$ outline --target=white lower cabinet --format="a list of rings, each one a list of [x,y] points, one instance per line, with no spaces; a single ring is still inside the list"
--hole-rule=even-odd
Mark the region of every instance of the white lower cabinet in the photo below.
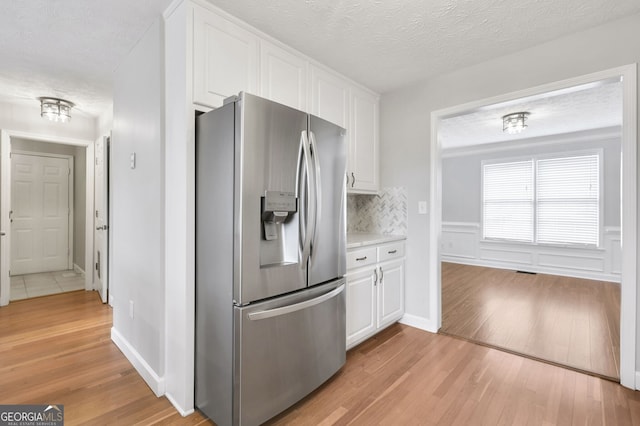
[[[382,329],[399,320],[404,315],[404,241],[349,250],[347,256],[348,269],[347,274],[346,327],[347,331],[346,342],[348,349],[372,336]]]

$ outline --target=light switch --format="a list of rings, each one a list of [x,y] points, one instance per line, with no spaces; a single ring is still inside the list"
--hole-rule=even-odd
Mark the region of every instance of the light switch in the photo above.
[[[135,169],[136,165],[136,154],[134,151],[130,156],[130,167],[131,169]]]
[[[419,201],[418,204],[418,213],[422,215],[426,215],[427,213],[427,202],[425,201]]]

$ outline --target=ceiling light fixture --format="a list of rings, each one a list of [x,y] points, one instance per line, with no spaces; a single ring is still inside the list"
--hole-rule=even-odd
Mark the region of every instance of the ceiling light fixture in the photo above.
[[[527,119],[530,114],[529,112],[517,112],[502,116],[503,122],[503,131],[512,134],[516,134],[521,132],[527,127],[528,127],[526,123]]]
[[[55,122],[69,122],[71,119],[70,110],[76,105],[73,103],[62,99],[46,97],[42,97],[37,99],[39,99],[41,103],[41,116]]]

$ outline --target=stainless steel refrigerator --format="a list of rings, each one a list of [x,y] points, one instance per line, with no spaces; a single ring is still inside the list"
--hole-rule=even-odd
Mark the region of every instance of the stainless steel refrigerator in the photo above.
[[[346,151],[345,130],[320,118],[250,94],[240,93],[215,110],[196,118],[196,332],[195,395],[197,408],[219,425],[257,425],[280,413],[311,392],[337,372],[345,362],[346,195],[345,191]]]

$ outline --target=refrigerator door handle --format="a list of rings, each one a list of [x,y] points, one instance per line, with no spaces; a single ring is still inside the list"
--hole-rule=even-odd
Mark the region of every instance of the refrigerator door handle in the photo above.
[[[320,165],[317,148],[317,145],[314,133],[310,130],[310,149],[314,164],[314,192],[313,196],[315,200],[315,219],[314,217],[311,245],[311,252],[316,244],[316,233],[322,210],[322,197],[321,176]]]
[[[312,182],[313,177],[311,165],[310,147],[306,131],[301,131],[301,141],[304,160],[304,165],[307,177],[306,180],[306,199],[307,205],[304,206],[305,215],[304,220],[304,238],[302,246],[300,265],[301,268],[306,268],[310,253],[312,233],[311,226],[315,226],[315,201],[312,192],[314,188]]]
[[[295,304],[267,310],[250,313],[247,315],[248,319],[254,321],[280,316],[312,307],[332,298],[341,293],[345,287],[345,283],[335,289],[329,292],[312,299],[301,302]]]

